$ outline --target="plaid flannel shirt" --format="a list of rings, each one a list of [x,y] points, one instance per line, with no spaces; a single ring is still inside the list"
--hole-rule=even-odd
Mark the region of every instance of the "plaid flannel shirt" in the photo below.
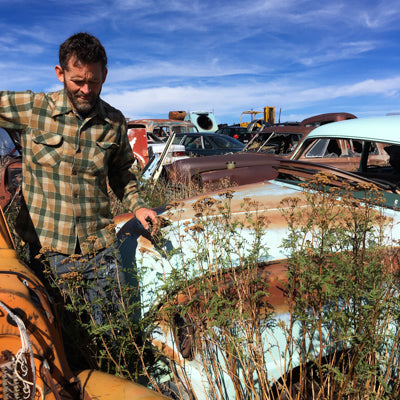
[[[135,177],[131,170],[134,157],[126,133],[126,123],[122,113],[101,100],[98,105],[94,114],[83,120],[75,113],[65,91],[46,93],[0,91],[0,126],[20,131],[23,155],[23,180],[22,191],[32,221],[41,245],[53,251],[69,255],[74,253],[78,239],[83,255],[91,249],[101,249],[115,242],[115,231],[109,227],[113,224],[107,181],[117,197],[133,212],[142,207],[147,207],[139,195]]]

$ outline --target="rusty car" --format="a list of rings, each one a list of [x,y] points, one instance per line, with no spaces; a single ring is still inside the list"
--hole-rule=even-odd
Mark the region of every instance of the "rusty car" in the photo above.
[[[275,175],[275,170],[271,168],[282,158],[290,158],[299,144],[316,126],[337,121],[357,118],[351,113],[325,113],[308,118],[297,124],[280,124],[268,126],[253,135],[241,152],[227,156],[209,156],[205,159],[201,160],[188,159],[175,162],[165,168],[164,178],[173,185],[183,184],[187,186],[192,183],[203,188],[214,188],[220,185],[221,180],[232,186],[268,180]]]
[[[14,242],[1,207],[0,208],[0,398],[5,399],[34,399],[49,400],[72,399],[135,400],[160,400],[168,398],[139,384],[96,370],[87,369],[74,371],[69,366],[61,334],[61,330],[54,304],[42,282],[22,260],[16,251]]]
[[[296,336],[288,349],[287,329],[289,306],[283,286],[287,279],[288,253],[282,245],[289,234],[287,221],[283,216],[285,212],[291,212],[291,205],[281,202],[289,197],[298,198],[297,204],[304,212],[309,205],[305,200],[305,184],[320,174],[328,174],[332,177],[331,181],[323,182],[324,186],[338,189],[337,196],[342,190],[353,191],[356,197],[365,189],[358,189],[373,185],[386,201],[378,207],[390,223],[390,230],[387,234],[387,240],[397,240],[400,234],[400,175],[399,160],[400,138],[398,134],[400,127],[400,117],[393,116],[350,120],[331,123],[315,128],[299,146],[299,154],[313,141],[334,138],[340,140],[354,140],[361,144],[361,154],[357,171],[347,171],[340,168],[308,161],[301,161],[282,158],[276,166],[277,176],[273,180],[238,186],[232,191],[221,190],[181,201],[158,209],[159,215],[165,219],[162,240],[158,245],[148,232],[129,214],[118,216],[115,220],[120,236],[128,239],[121,249],[127,260],[145,273],[141,277],[141,296],[144,312],[156,304],[163,310],[169,303],[178,306],[175,317],[161,318],[154,334],[154,344],[167,355],[178,379],[186,384],[193,398],[200,400],[212,398],[234,398],[236,391],[248,383],[243,376],[240,361],[227,359],[218,349],[216,344],[218,336],[223,334],[223,328],[213,330],[211,338],[195,345],[195,338],[202,326],[191,327],[188,304],[206,294],[189,291],[163,293],[168,276],[175,276],[178,271],[186,271],[183,280],[192,281],[222,278],[213,290],[235,284],[235,275],[241,269],[245,250],[254,251],[255,242],[248,224],[241,225],[239,236],[228,234],[222,229],[226,207],[212,206],[221,197],[227,196],[230,215],[247,222],[250,216],[264,217],[269,221],[257,246],[261,251],[253,261],[256,265],[261,279],[268,283],[268,301],[275,323],[266,327],[262,334],[264,368],[272,384],[285,383],[285,379],[296,376],[295,371],[303,349],[297,347]],[[212,236],[204,253],[196,257],[199,242],[206,241],[210,232],[205,227],[211,219],[217,223],[210,231],[219,238]],[[384,163],[377,164],[371,149],[383,146],[388,155]],[[220,368],[204,365],[200,359],[205,355],[215,355]],[[247,350],[256,339],[251,336],[239,342]],[[297,390],[298,382],[285,386],[286,390]],[[213,317],[206,314],[201,317],[201,325]],[[194,271],[206,271],[201,279]],[[224,251],[220,243],[225,243],[229,250]],[[291,333],[301,336],[301,329]],[[224,267],[230,272],[224,276]],[[316,347],[322,338],[318,337]]]

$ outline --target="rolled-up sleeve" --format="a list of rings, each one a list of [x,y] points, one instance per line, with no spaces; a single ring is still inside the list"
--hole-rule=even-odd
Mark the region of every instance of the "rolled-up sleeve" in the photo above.
[[[4,128],[15,129],[20,131],[24,130],[29,123],[32,113],[32,108],[34,97],[34,93],[30,91],[20,92],[4,91],[0,91],[0,126]]]

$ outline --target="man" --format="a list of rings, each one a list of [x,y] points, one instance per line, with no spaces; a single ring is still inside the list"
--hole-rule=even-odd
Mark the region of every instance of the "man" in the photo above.
[[[110,249],[116,241],[115,232],[109,227],[113,222],[107,184],[134,214],[145,229],[149,229],[149,220],[156,229],[158,222],[156,212],[148,208],[139,195],[135,177],[130,170],[134,159],[126,134],[126,123],[123,114],[100,99],[101,88],[107,77],[107,58],[105,50],[97,38],[87,33],[78,33],[66,40],[59,48],[59,64],[55,68],[56,76],[65,88],[57,92],[44,93],[0,91],[0,127],[17,129],[21,134],[23,157],[23,180],[22,191],[26,206],[22,208],[16,224],[19,235],[34,248],[46,248],[49,252],[49,265],[59,274],[67,274],[73,265],[67,259],[72,254],[91,255],[84,274],[87,279],[99,280],[93,274],[94,265],[106,264],[106,276],[115,275],[120,267],[118,259]],[[89,299],[96,294],[88,290]]]

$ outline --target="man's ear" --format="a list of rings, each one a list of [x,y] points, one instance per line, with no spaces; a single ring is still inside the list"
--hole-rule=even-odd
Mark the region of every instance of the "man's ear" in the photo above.
[[[60,65],[56,65],[55,67],[55,71],[58,79],[61,83],[64,83],[64,72],[61,66]]]
[[[102,85],[105,81],[107,76],[108,70],[106,67],[103,73],[103,78]]]

